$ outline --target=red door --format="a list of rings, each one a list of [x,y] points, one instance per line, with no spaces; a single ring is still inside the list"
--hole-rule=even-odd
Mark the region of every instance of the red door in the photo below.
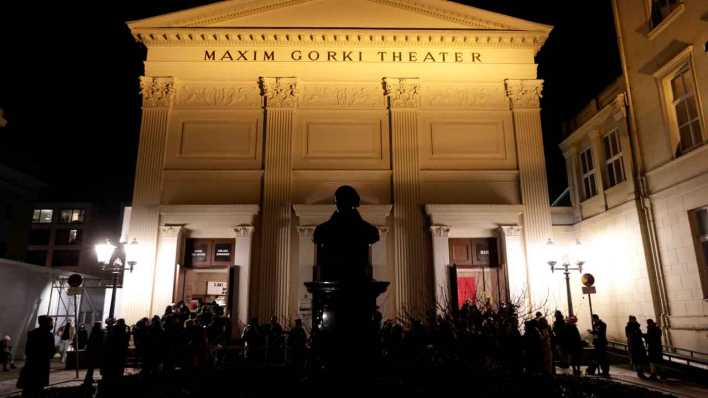
[[[476,278],[473,276],[457,276],[457,285],[458,305],[460,309],[469,298],[473,303],[476,301],[477,293],[477,289]]]

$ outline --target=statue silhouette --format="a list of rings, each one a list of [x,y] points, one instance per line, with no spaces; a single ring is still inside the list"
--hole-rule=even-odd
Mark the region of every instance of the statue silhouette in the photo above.
[[[318,274],[316,279],[320,281],[333,281],[347,284],[364,282],[372,279],[372,273],[369,255],[369,246],[379,240],[378,229],[362,219],[357,209],[360,203],[359,195],[353,187],[344,185],[338,188],[335,193],[336,210],[328,221],[317,226],[314,233],[313,239],[317,247]]]
[[[389,283],[373,281],[370,260],[370,245],[379,240],[378,229],[362,219],[357,209],[360,203],[359,194],[350,186],[340,186],[335,193],[336,210],[329,220],[317,226],[314,233],[313,240],[317,248],[317,259],[315,281],[306,283],[307,288],[313,295],[313,360],[310,364],[315,368],[330,371],[334,377],[347,377],[352,369],[359,369],[357,374],[361,374],[363,368],[367,368],[375,356],[377,331],[376,312],[376,297],[385,291]]]

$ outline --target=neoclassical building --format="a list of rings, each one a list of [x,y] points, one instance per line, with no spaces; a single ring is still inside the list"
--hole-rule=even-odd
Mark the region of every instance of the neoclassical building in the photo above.
[[[342,184],[354,185],[362,197],[361,215],[380,229],[382,239],[371,248],[375,278],[392,282],[381,302],[385,317],[420,313],[436,304],[482,296],[493,301],[520,300],[527,304],[565,302],[563,279],[552,275],[541,250],[552,231],[538,101],[542,88],[534,58],[552,27],[446,1],[432,0],[233,0],[127,23],[135,39],[146,46],[145,76],[141,78],[142,119],[133,204],[127,236],[141,242],[141,260],[133,273],[126,275],[118,312],[130,321],[162,311],[166,305],[179,300],[223,300],[240,323],[252,316],[307,317],[310,303],[302,283],[311,279],[315,255],[311,231],[333,213],[333,191]],[[449,264],[456,264],[456,273],[450,273]]]

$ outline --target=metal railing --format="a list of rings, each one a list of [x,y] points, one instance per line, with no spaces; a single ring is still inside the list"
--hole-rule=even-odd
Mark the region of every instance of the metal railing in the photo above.
[[[662,354],[663,359],[670,363],[675,363],[697,368],[708,370],[708,354],[703,352],[675,347],[673,347],[671,352],[663,351]],[[626,352],[628,352],[628,347],[626,343],[613,340],[608,340],[608,345],[613,348]]]

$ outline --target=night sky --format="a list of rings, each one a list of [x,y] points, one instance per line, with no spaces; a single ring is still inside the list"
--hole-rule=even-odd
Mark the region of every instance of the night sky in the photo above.
[[[124,22],[214,2],[178,0],[123,0],[92,2],[24,2],[24,6],[8,8],[8,2],[2,2],[0,32],[0,107],[4,108],[8,126],[0,131],[0,162],[39,178],[51,187],[42,198],[48,200],[128,203],[131,199],[140,123],[140,103],[138,78],[142,73],[146,50],[133,40]],[[556,26],[538,57],[540,79],[546,80],[541,105],[551,201],[566,187],[564,162],[557,145],[562,139],[561,123],[571,117],[621,73],[609,0],[564,1],[544,0],[470,0],[458,2],[505,14]]]

